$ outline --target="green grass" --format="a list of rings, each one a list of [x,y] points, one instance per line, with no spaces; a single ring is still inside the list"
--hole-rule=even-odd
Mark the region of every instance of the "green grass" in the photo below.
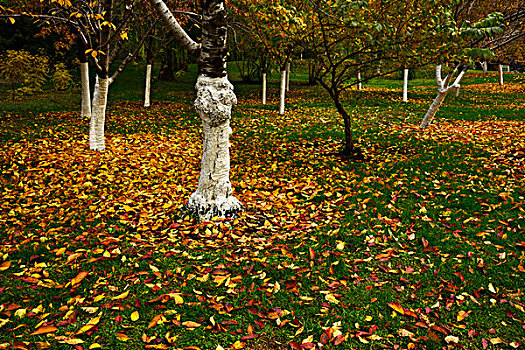
[[[354,118],[353,129],[369,160],[365,162],[343,161],[335,155],[342,143],[342,123],[327,95],[318,87],[305,87],[306,75],[298,71],[299,84],[292,87],[285,116],[277,114],[277,81],[271,80],[269,105],[260,106],[258,86],[240,83],[238,72],[230,72],[240,102],[232,116],[232,181],[235,194],[247,208],[236,220],[213,224],[196,222],[180,210],[196,186],[201,144],[200,122],[192,106],[195,67],[172,83],[155,82],[152,109],[141,107],[143,67],[137,64],[124,72],[111,89],[107,121],[107,150],[98,154],[87,149],[87,121],[78,119],[78,92],[48,93],[11,102],[2,94],[0,176],[0,266],[10,266],[0,271],[0,343],[2,347],[72,349],[77,338],[85,350],[96,342],[106,349],[175,348],[197,347],[211,349],[232,347],[252,330],[260,339],[242,341],[249,349],[258,342],[301,343],[311,335],[313,344],[330,340],[323,349],[444,348],[457,338],[465,349],[480,349],[486,341],[490,349],[509,349],[524,341],[525,304],[523,299],[525,210],[523,110],[524,104],[522,75],[508,75],[509,88],[493,87],[494,76],[466,75],[460,96],[450,95],[438,113],[437,126],[423,132],[416,127],[435,95],[430,78],[410,82],[410,103],[400,103],[400,82],[388,79],[370,81],[363,91],[349,91],[345,101]],[[58,328],[49,335],[30,335],[45,324]],[[84,324],[100,316],[100,320],[92,329],[79,333]],[[89,273],[80,283],[71,284],[81,270]],[[201,325],[193,330],[183,324],[188,320]],[[130,320],[134,310],[140,315],[137,321]]]

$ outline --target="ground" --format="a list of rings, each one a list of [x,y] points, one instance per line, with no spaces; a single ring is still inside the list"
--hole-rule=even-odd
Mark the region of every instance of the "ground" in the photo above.
[[[141,108],[138,65],[114,90],[108,113],[106,152],[89,152],[86,121],[78,118],[78,99],[74,92],[39,95],[15,103],[7,102],[1,115],[0,192],[0,348],[104,349],[315,349],[358,349],[525,348],[524,254],[525,181],[524,80],[522,75],[507,75],[508,85],[498,87],[496,75],[467,74],[460,96],[449,96],[432,127],[421,131],[417,125],[434,96],[431,79],[411,81],[410,103],[401,103],[400,81],[390,79],[378,80],[347,96],[346,103],[352,111],[358,144],[365,151],[366,161],[350,161],[338,158],[342,137],[342,123],[326,94],[317,88],[293,83],[285,116],[278,115],[277,84],[270,87],[270,104],[262,107],[256,87],[235,82],[240,100],[232,119],[232,185],[247,210],[234,219],[200,223],[183,212],[183,206],[197,185],[201,147],[200,123],[192,107],[191,73],[173,85],[157,83],[152,108]],[[139,82],[130,92],[123,87],[135,78]]]

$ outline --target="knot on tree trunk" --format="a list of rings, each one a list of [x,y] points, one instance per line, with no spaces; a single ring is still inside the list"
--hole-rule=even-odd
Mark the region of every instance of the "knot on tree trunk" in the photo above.
[[[221,125],[231,118],[231,108],[238,103],[233,89],[233,85],[229,82],[227,77],[221,77],[213,78],[205,76],[199,76],[196,84],[197,96],[194,104],[204,123],[214,127]]]

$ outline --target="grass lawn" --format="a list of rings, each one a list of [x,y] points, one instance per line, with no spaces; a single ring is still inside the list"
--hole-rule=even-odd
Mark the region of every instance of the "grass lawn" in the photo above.
[[[459,97],[449,95],[433,126],[423,131],[417,126],[435,95],[433,80],[421,79],[410,82],[409,103],[401,102],[401,80],[373,80],[361,91],[351,91],[345,100],[354,118],[353,128],[368,159],[362,162],[341,161],[336,155],[342,143],[342,123],[327,95],[318,87],[306,86],[304,73],[293,74],[286,115],[278,115],[277,81],[271,81],[268,106],[261,106],[257,86],[240,84],[234,71],[231,75],[240,99],[232,117],[232,181],[234,192],[247,209],[235,219],[200,224],[181,210],[197,185],[202,144],[200,122],[192,106],[195,69],[177,79],[174,83],[154,83],[152,108],[141,107],[143,66],[131,66],[111,88],[106,131],[106,152],[91,152],[88,147],[88,120],[79,120],[79,92],[46,93],[10,102],[9,91],[1,91],[0,135],[0,349],[449,349],[525,349],[525,79],[523,75],[506,74],[507,85],[499,87],[496,75],[466,74]]]

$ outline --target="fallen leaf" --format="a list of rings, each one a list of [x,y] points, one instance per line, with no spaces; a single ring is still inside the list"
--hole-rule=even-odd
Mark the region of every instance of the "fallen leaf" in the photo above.
[[[52,333],[58,330],[59,329],[53,326],[43,326],[41,327],[29,335],[37,335],[49,333]]]

